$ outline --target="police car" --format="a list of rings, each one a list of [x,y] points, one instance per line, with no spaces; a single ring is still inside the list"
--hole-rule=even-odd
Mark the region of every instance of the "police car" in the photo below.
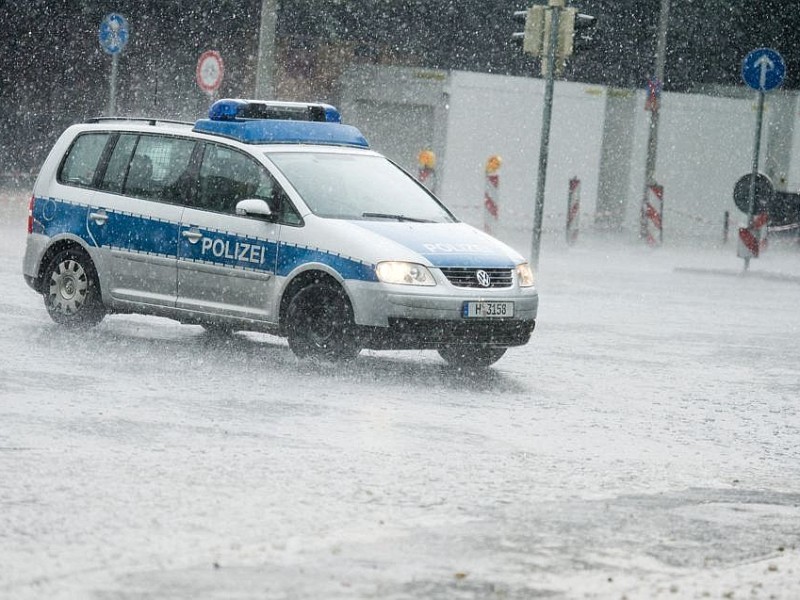
[[[27,245],[23,268],[25,279],[41,295],[52,320],[69,327],[93,326],[108,313],[142,313],[165,316],[212,330],[257,330],[285,336],[296,356],[336,360],[354,358],[361,349],[436,349],[449,364],[484,367],[497,361],[509,347],[527,344],[533,330],[539,301],[531,270],[520,254],[486,234],[462,222],[410,175],[371,148],[358,129],[341,123],[339,112],[330,105],[225,99],[212,104],[208,117],[189,124],[152,119],[97,118],[68,128],[53,147],[38,176],[29,208]]]

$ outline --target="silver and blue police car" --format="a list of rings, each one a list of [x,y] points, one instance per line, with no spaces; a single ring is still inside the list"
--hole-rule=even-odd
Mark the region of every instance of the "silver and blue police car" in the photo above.
[[[356,128],[341,123],[339,113],[330,105],[226,99],[214,103],[208,117],[191,124],[151,119],[102,118],[69,127],[54,145],[37,178],[30,203],[23,273],[29,285],[43,296],[46,309],[55,322],[71,327],[93,326],[108,313],[143,313],[165,316],[212,330],[257,330],[285,336],[297,357],[350,360],[362,349],[436,349],[450,365],[487,366],[498,360],[509,347],[527,344],[534,328],[539,301],[532,273],[522,256],[501,242],[459,220],[421,184],[387,158],[375,152]]]

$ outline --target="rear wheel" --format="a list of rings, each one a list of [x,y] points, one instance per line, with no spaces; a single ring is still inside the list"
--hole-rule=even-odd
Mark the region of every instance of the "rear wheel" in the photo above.
[[[297,357],[330,360],[350,360],[356,357],[360,350],[357,340],[351,305],[342,289],[336,285],[322,281],[317,281],[302,288],[291,298],[286,312],[288,341],[291,350]]]
[[[45,272],[43,286],[44,303],[49,315],[55,322],[70,327],[88,327],[96,325],[103,319],[105,312],[100,295],[100,290],[94,265],[86,252],[80,249],[69,249],[59,253],[52,259]]]
[[[464,344],[460,345],[452,345],[439,348],[438,351],[441,357],[449,364],[455,367],[482,368],[488,367],[498,361],[505,353],[508,348],[483,345],[471,345]]]

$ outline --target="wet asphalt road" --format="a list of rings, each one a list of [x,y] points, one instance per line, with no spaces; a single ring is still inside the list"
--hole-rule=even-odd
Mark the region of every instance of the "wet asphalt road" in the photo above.
[[[295,360],[282,340],[252,333],[221,337],[163,319],[113,315],[91,332],[67,332],[49,321],[41,302],[21,278],[25,207],[21,194],[0,196],[0,356],[0,598],[505,598],[800,597],[800,415],[800,310],[800,286],[793,278],[759,279],[676,271],[675,267],[735,269],[728,252],[643,251],[637,247],[588,239],[577,250],[546,243],[539,283],[543,307],[533,341],[484,372],[453,372],[433,352],[365,353],[351,366],[321,365]],[[757,268],[793,273],[799,257],[791,248],[776,248]]]

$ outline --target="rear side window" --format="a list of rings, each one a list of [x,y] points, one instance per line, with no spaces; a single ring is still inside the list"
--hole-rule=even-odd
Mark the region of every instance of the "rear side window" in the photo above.
[[[124,178],[123,193],[135,197],[173,202],[183,202],[191,189],[191,159],[195,146],[195,141],[177,138],[147,135],[142,135],[138,139]]]
[[[58,181],[65,184],[88,187],[92,185],[99,162],[110,136],[110,133],[91,133],[78,136],[71,146],[59,172]]]
[[[100,184],[100,188],[103,190],[116,193],[122,193],[131,156],[137,142],[138,136],[134,134],[121,134],[115,145],[104,174],[103,179]]]

